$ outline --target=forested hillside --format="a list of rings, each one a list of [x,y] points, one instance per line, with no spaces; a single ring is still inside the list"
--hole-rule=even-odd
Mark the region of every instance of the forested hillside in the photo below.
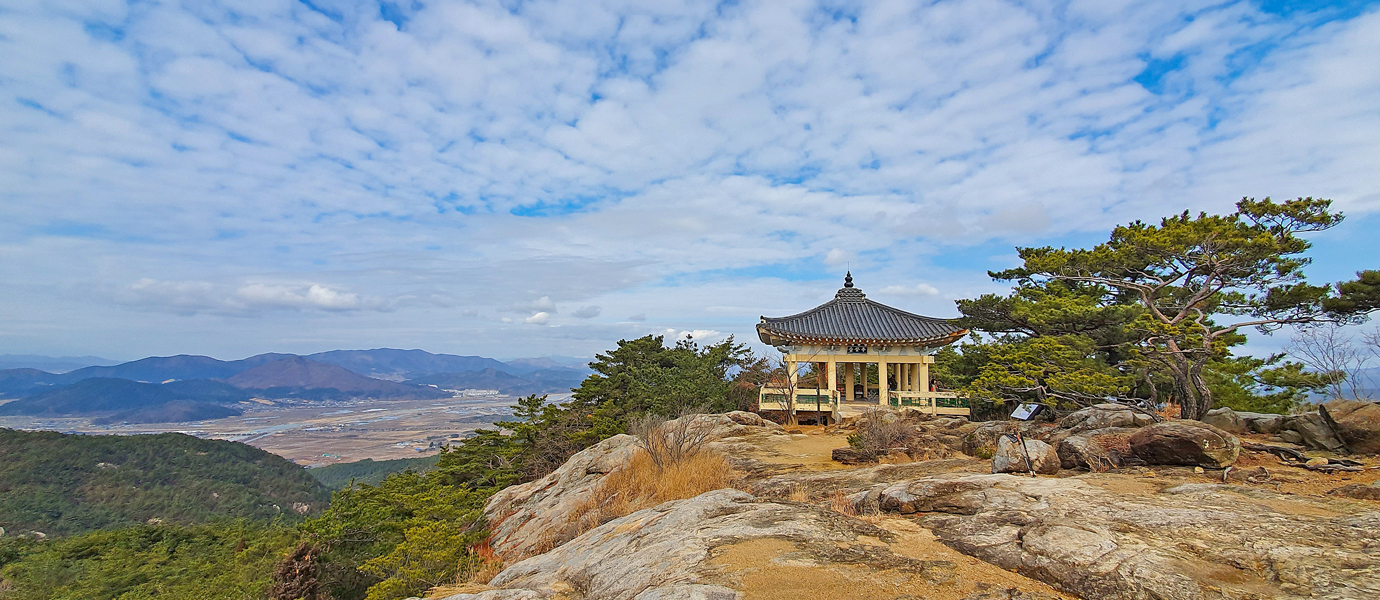
[[[329,495],[325,487],[303,469],[282,458],[244,444],[197,438],[175,433],[133,436],[92,436],[0,429],[0,524],[9,536],[35,530],[50,536],[72,534],[154,521],[189,524],[242,519],[265,524],[277,521],[295,522],[325,507]]]
[[[367,458],[359,461],[337,464],[311,469],[308,472],[328,488],[332,490],[338,490],[349,486],[352,482],[358,485],[378,485],[391,474],[402,472],[410,469],[419,472],[425,472],[435,468],[440,455],[434,455],[425,457],[375,461]]]

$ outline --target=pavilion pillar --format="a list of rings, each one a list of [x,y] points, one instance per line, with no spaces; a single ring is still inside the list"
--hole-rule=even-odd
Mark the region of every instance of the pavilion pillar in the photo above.
[[[845,384],[846,390],[842,400],[846,401],[852,401],[854,398],[855,375],[856,363],[848,362],[850,363],[844,363],[845,369]]]
[[[889,405],[889,399],[888,364],[885,357],[878,357],[878,375],[879,405]]]
[[[925,368],[923,362],[912,366],[910,374],[910,384],[913,391],[926,391],[928,390],[920,385],[920,374]]]
[[[831,400],[835,399],[835,394],[837,394],[837,365],[836,361],[831,359],[827,363],[827,384]]]

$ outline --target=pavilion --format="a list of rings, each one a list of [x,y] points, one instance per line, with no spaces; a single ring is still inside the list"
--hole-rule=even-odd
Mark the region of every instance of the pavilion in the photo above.
[[[774,318],[763,317],[756,327],[760,340],[782,351],[789,380],[764,387],[759,394],[759,410],[792,413],[799,419],[827,424],[878,405],[913,408],[933,414],[969,415],[968,403],[953,393],[937,391],[930,383],[929,367],[937,350],[962,338],[969,332],[942,319],[917,315],[870,300],[853,283],[850,271],[834,299],[810,310],[790,316]],[[802,364],[813,364],[816,375],[814,382],[800,380],[799,371]]]

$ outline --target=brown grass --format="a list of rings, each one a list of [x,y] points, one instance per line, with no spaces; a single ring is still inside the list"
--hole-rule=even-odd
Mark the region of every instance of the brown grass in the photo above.
[[[726,458],[720,454],[709,451],[699,451],[677,462],[670,462],[659,468],[646,451],[640,449],[627,465],[608,474],[591,497],[572,512],[572,530],[567,533],[567,540],[609,521],[669,501],[691,498],[706,492],[731,486],[735,473]]]
[[[848,516],[857,516],[858,514],[855,508],[848,498],[842,490],[836,490],[830,501],[830,508],[836,512]]]
[[[1163,418],[1166,421],[1180,419],[1181,407],[1178,403],[1170,402],[1165,404],[1165,406],[1158,411],[1159,416]]]

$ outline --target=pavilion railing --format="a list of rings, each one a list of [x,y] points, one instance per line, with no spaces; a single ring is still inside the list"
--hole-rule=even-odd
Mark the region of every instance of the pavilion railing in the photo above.
[[[829,390],[824,388],[796,388],[794,410],[833,410],[837,404],[837,396]],[[786,388],[779,388],[763,387],[759,393],[759,410],[788,410],[786,399],[790,390]]]

